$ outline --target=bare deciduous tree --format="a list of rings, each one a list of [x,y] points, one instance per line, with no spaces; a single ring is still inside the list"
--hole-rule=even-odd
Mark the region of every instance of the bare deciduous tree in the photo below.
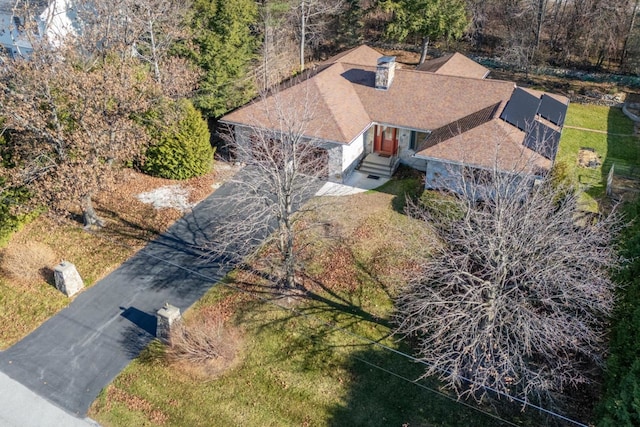
[[[157,82],[161,84],[165,80],[162,71],[170,50],[177,40],[186,38],[188,34],[186,23],[186,15],[191,5],[189,1],[163,0],[129,1],[128,7],[130,20],[134,22],[139,29],[140,35],[135,42],[136,53],[144,61],[150,64]]]
[[[304,71],[305,67],[305,53],[307,44],[322,37],[327,26],[329,17],[340,12],[343,6],[343,0],[296,0],[293,4],[291,14],[295,21],[295,25],[298,34],[300,61],[300,71]]]
[[[130,56],[106,55],[102,57],[88,57],[79,53],[71,43],[56,48],[33,39],[34,50],[29,58],[6,59],[0,72],[0,105],[3,111],[4,127],[12,132],[5,153],[14,167],[2,170],[14,185],[28,185],[33,193],[35,202],[43,203],[52,210],[68,211],[71,203],[78,205],[82,211],[86,226],[103,225],[94,210],[92,200],[97,191],[109,188],[113,181],[113,166],[132,159],[139,154],[148,140],[146,132],[134,119],[135,115],[146,111],[161,92],[149,74],[142,69],[139,62]]]
[[[184,7],[171,0],[150,0],[143,2],[120,0],[107,4],[79,0],[73,4],[74,21],[52,41],[36,27],[36,8],[28,2],[19,5],[21,14],[27,17],[22,32],[34,49],[28,58],[6,58],[0,71],[0,105],[3,109],[4,128],[11,131],[10,145],[7,151],[15,167],[3,170],[15,185],[29,185],[35,196],[34,201],[44,204],[53,210],[65,212],[75,203],[81,208],[86,226],[99,226],[103,224],[94,211],[92,198],[98,191],[109,189],[114,177],[114,168],[139,156],[150,137],[137,119],[151,109],[163,95],[176,97],[190,91],[195,85],[196,76],[180,58],[167,58],[169,46],[180,32],[172,28],[182,23]],[[160,72],[168,70],[180,77],[163,81]]]
[[[152,72],[155,80],[161,85],[165,95],[175,98],[189,95],[195,88],[198,77],[197,73],[184,59],[171,54],[171,50],[178,42],[189,38],[189,30],[185,19],[191,6],[191,1],[179,2],[175,0],[118,0],[111,2],[98,4],[91,0],[76,0],[77,22],[78,31],[75,38],[67,41],[67,45],[73,44],[76,50],[83,53],[87,58],[96,59],[108,54],[118,53],[121,57],[134,56],[142,62],[147,64]]]
[[[616,229],[615,214],[582,224],[576,222],[576,193],[546,182],[536,185],[519,175],[492,171],[464,170],[460,175],[460,195],[413,206],[410,210],[414,217],[424,221],[439,236],[441,243],[423,263],[420,271],[397,301],[397,317],[400,332],[415,337],[420,357],[429,367],[425,375],[438,375],[461,396],[484,397],[488,387],[501,393],[518,394],[525,399],[552,399],[565,389],[591,382],[595,371],[601,366],[604,350],[603,336],[607,317],[612,309],[614,285],[608,274],[617,261],[611,241]]]
[[[297,263],[296,235],[304,230],[299,223],[300,209],[321,185],[327,172],[327,154],[314,139],[310,124],[317,124],[318,118],[314,116],[314,101],[304,96],[294,100],[281,98],[280,93],[263,98],[260,104],[264,109],[254,119],[256,124],[251,127],[238,127],[228,135],[231,148],[236,158],[246,164],[239,186],[239,190],[229,198],[230,208],[234,213],[233,218],[220,226],[221,232],[207,245],[213,253],[241,259],[253,251],[266,238],[265,245],[273,245],[277,248],[275,264],[281,270],[280,279],[283,286],[290,289],[294,288]]]
[[[255,68],[256,79],[264,92],[271,87],[286,79],[296,68],[299,57],[298,50],[292,29],[285,22],[290,19],[290,12],[286,3],[287,8],[283,10],[283,3],[274,1],[262,0],[259,9],[259,13],[262,30],[262,44],[260,48],[261,61]]]

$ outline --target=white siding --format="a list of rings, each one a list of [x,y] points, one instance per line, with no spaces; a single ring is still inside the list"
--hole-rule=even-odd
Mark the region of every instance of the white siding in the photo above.
[[[460,188],[460,182],[459,178],[461,171],[460,166],[455,164],[432,159],[425,161],[426,166],[425,189],[447,189],[458,192]]]
[[[361,158],[364,152],[364,137],[365,136],[361,135],[349,144],[343,146],[342,154],[342,170],[344,171],[350,168],[353,164],[353,163]]]

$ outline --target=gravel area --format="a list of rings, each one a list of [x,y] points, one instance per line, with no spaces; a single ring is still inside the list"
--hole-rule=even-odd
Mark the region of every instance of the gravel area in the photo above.
[[[179,185],[170,185],[168,186],[163,186],[150,191],[141,193],[136,196],[139,201],[146,204],[151,204],[156,209],[173,208],[178,210],[184,212],[192,208],[196,204],[188,202],[190,190]]]

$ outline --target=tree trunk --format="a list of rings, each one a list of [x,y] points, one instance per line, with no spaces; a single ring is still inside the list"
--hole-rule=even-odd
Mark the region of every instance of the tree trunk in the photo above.
[[[289,231],[286,237],[286,247],[284,264],[285,266],[285,287],[288,289],[295,289],[295,265],[294,244],[293,233]]]
[[[149,19],[148,25],[149,27],[148,29],[150,38],[151,52],[151,58],[153,62],[154,75],[157,82],[161,85],[161,76],[159,66],[159,61],[153,25],[153,20]]]
[[[424,63],[425,62],[428,50],[429,41],[429,37],[424,37],[422,40],[421,54],[419,62],[419,65]]]
[[[306,26],[305,5],[305,1],[303,0],[300,5],[301,9],[301,19],[300,23],[301,27],[300,44],[300,72],[304,71],[305,65],[305,60],[304,55],[306,39]]]
[[[625,37],[619,64],[620,68],[624,68],[625,63],[628,55],[628,46],[629,40],[633,31],[637,14],[637,10],[640,2],[640,0],[635,0],[634,6],[627,33]]]
[[[92,199],[90,194],[86,194],[88,195],[83,196],[81,202],[82,211],[84,227],[86,229],[96,228],[100,228],[104,227],[104,221],[100,218],[98,216],[94,209]]]
[[[263,58],[263,89],[265,93],[270,86],[269,69],[269,49],[271,41],[270,32],[269,21],[270,17],[269,6],[265,4],[263,7],[264,31]]]
[[[283,247],[283,261],[285,272],[285,287],[288,289],[295,289],[295,263],[294,240],[294,233],[291,218],[293,210],[292,207],[291,198],[288,194],[283,201],[284,203],[284,214],[281,220],[282,239]]]
[[[546,0],[538,0],[536,18],[535,40],[532,53],[531,54],[531,58],[534,58],[539,48],[542,35],[543,24],[545,16],[546,8]]]

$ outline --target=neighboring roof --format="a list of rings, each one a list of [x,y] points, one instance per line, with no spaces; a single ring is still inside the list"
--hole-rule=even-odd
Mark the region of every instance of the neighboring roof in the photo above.
[[[425,62],[419,65],[415,68],[420,71],[452,76],[474,78],[483,79],[491,72],[486,68],[462,54],[457,53],[448,54]]]
[[[49,43],[54,46],[60,46],[66,36],[79,30],[77,19],[77,11],[72,4],[72,0],[34,0],[28,4],[32,10],[39,17],[36,19],[37,31],[41,36],[45,34]],[[23,18],[20,13],[20,8],[16,9],[14,14],[16,2],[11,0],[0,0],[0,45],[4,46],[13,55],[17,54],[28,55],[33,49],[28,36],[19,28],[24,25]]]

